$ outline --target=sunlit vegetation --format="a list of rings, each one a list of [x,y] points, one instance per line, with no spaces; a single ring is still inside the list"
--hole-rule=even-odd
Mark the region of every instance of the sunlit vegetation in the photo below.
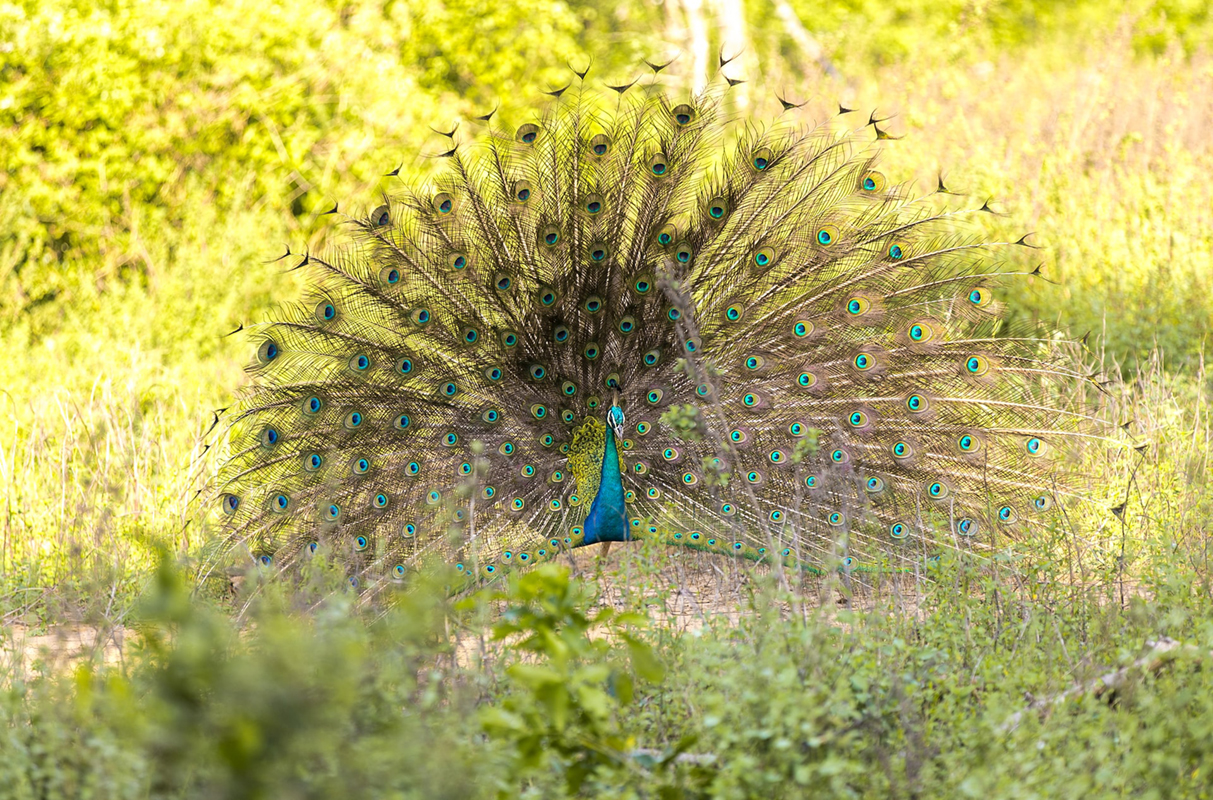
[[[1213,323],[1213,19],[1201,1],[1051,4],[1034,0],[751,0],[552,0],[545,3],[389,0],[265,2],[0,1],[0,608],[5,628],[0,671],[0,795],[18,797],[962,797],[1208,797],[1213,767],[1213,603],[1208,562],[1210,391],[1203,355]],[[582,557],[574,576],[546,567],[471,598],[446,599],[440,585],[370,609],[318,558],[303,586],[270,586],[256,570],[198,581],[191,568],[204,545],[192,499],[211,466],[198,438],[244,382],[250,342],[232,332],[300,293],[299,276],[277,257],[341,244],[344,230],[328,209],[366,210],[399,184],[386,173],[424,177],[449,130],[491,110],[517,121],[540,94],[574,79],[569,67],[592,64],[591,80],[629,80],[676,56],[668,80],[689,91],[716,69],[721,53],[742,83],[731,110],[760,120],[781,112],[776,95],[804,105],[785,114],[806,124],[854,107],[859,126],[873,113],[894,136],[881,169],[929,193],[942,181],[976,208],[988,201],[996,235],[1033,244],[1016,263],[1039,272],[1009,310],[1088,341],[1087,361],[1108,376],[1106,414],[1127,425],[1128,448],[1092,452],[1081,468],[1104,514],[1076,514],[1038,551],[977,562],[946,558],[933,573],[856,586],[841,577],[793,579],[706,557],[675,558],[655,544],[625,548],[604,565]],[[111,644],[67,654],[54,637],[84,628]],[[1115,689],[1095,691],[1089,681],[1116,672]],[[49,651],[21,644],[46,633]]]

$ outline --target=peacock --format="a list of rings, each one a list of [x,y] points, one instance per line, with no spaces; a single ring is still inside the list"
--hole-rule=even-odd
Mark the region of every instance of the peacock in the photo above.
[[[385,585],[439,562],[473,583],[589,545],[647,539],[815,573],[900,570],[954,548],[988,551],[1048,523],[1056,503],[1074,494],[1062,467],[1091,421],[1069,390],[1088,376],[1058,351],[1054,336],[1006,323],[1003,291],[1034,271],[1019,266],[1029,240],[989,242],[969,220],[991,208],[956,208],[945,185],[921,197],[876,169],[889,132],[845,108],[823,124],[756,123],[731,110],[729,78],[684,95],[666,87],[652,79],[597,87],[585,73],[548,95],[516,128],[485,114],[472,138],[452,129],[437,177],[387,197],[368,214],[349,219],[352,244],[331,253],[298,256],[312,278],[305,297],[256,330],[251,383],[226,427],[227,454],[212,495],[222,542],[282,568],[325,547],[347,565],[354,583]]]

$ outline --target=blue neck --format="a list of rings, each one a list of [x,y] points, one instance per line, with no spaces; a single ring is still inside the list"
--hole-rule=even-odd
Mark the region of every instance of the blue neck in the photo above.
[[[598,494],[594,499],[584,526],[584,544],[609,541],[626,541],[630,540],[618,452],[613,431],[608,425]]]

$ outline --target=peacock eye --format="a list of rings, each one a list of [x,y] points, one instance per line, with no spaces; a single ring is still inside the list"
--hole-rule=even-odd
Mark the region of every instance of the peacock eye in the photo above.
[[[605,156],[609,152],[611,145],[611,138],[604,134],[596,134],[590,141],[590,150],[593,155],[597,157]]]
[[[689,105],[681,104],[673,108],[671,114],[675,123],[680,126],[686,126],[692,123],[696,116],[694,109]]]
[[[924,343],[930,341],[934,338],[934,328],[930,325],[926,323],[913,323],[908,330],[908,334],[911,341],[915,343]]]
[[[657,242],[661,247],[666,248],[670,246],[679,239],[679,233],[677,227],[672,224],[667,223],[660,228],[656,238]]]
[[[529,123],[521,126],[517,132],[516,137],[519,142],[529,145],[535,143],[539,135],[540,131],[539,126]]]
[[[848,300],[846,306],[846,311],[849,316],[860,316],[868,312],[871,307],[871,301],[865,297],[853,297]]]
[[[859,181],[859,188],[864,193],[878,193],[884,190],[886,183],[884,175],[876,171],[868,171],[863,174]]]
[[[276,359],[280,354],[280,349],[277,343],[273,339],[268,339],[259,346],[257,353],[257,359],[263,365],[268,364]]]
[[[968,374],[977,377],[985,376],[989,371],[990,367],[988,360],[984,356],[974,355],[966,358],[964,365],[964,369]]]

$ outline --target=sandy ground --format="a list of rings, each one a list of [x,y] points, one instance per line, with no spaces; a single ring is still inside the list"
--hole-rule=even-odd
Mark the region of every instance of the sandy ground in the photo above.
[[[25,669],[43,665],[51,669],[67,667],[81,660],[94,660],[107,665],[117,665],[122,662],[124,650],[130,643],[131,632],[121,626],[112,629],[100,630],[92,626],[63,625],[35,632],[22,624],[7,627],[0,642],[0,675],[13,674],[19,665]]]
[[[678,633],[699,629],[710,622],[732,624],[761,605],[757,575],[769,574],[768,568],[730,558],[682,549],[653,564],[644,550],[635,544],[616,544],[605,557],[597,545],[576,550],[567,564],[579,578],[595,581],[602,589],[599,603],[623,610],[643,605],[654,624]],[[17,663],[28,669],[40,663],[51,669],[65,668],[85,658],[109,665],[122,664],[125,651],[138,636],[131,630],[120,626],[106,630],[80,625],[55,626],[48,630],[34,630],[20,625],[8,626],[0,640],[0,674],[12,674]],[[811,613],[831,617],[841,609],[866,610],[878,604],[917,614],[918,587],[912,576],[883,580],[878,588],[860,582],[811,578],[804,579],[796,592],[803,602],[796,610],[786,603],[779,608],[780,614]],[[457,648],[469,656],[468,647],[480,649],[466,640]],[[785,575],[785,581],[796,581],[796,575]]]

